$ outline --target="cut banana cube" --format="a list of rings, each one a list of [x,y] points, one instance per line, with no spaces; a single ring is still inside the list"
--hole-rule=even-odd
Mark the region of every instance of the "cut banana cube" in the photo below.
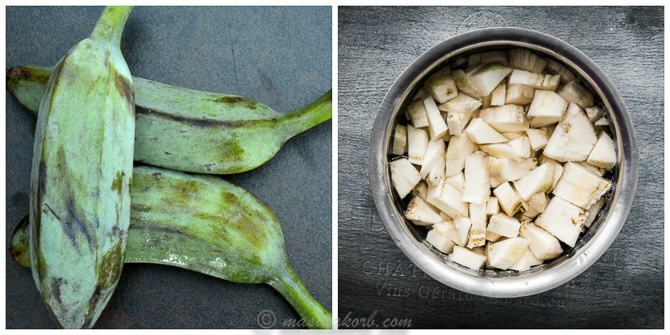
[[[544,260],[552,259],[560,255],[563,251],[557,238],[548,232],[532,223],[525,223],[521,225],[519,235],[530,241],[529,249],[537,259]]]
[[[530,142],[528,137],[525,135],[512,140],[510,140],[509,144],[516,152],[521,158],[530,158],[531,152],[531,147]]]
[[[461,173],[451,176],[450,176],[446,178],[446,182],[450,184],[460,191],[462,192],[462,191],[464,187],[464,175],[461,171]]]
[[[587,159],[587,163],[591,164],[598,167],[606,170],[610,170],[616,165],[617,161],[617,155],[614,143],[608,134],[602,131],[594,147],[589,155]]]
[[[568,107],[568,102],[559,95],[552,91],[538,90],[535,95],[528,111],[528,118],[531,127],[535,128],[553,124],[558,122],[562,119],[566,112]]]
[[[445,142],[440,140],[435,141],[431,141],[429,142],[423,158],[423,163],[421,167],[420,172],[423,178],[426,178],[433,169],[437,167],[438,168],[445,169],[446,157],[446,149]]]
[[[511,68],[495,63],[488,64],[484,64],[469,74],[471,80],[475,86],[479,90],[480,96],[488,96],[503,80],[512,70]]]
[[[511,217],[521,208],[521,199],[515,190],[511,186],[509,182],[504,182],[493,191],[493,194],[497,197],[501,207],[506,214]]]
[[[541,129],[537,129],[531,128],[526,131],[532,150],[537,151],[545,147],[548,141],[548,139],[546,131]]]
[[[452,71],[452,76],[456,83],[458,90],[476,99],[481,99],[482,97],[477,88],[470,78],[465,72],[465,71],[461,69],[457,69]]]
[[[585,161],[597,142],[597,138],[593,126],[579,106],[572,102],[569,107],[565,118],[559,123],[544,149],[543,154],[548,157],[560,162],[575,161]]]
[[[429,127],[430,135],[431,140],[435,140],[440,138],[447,133],[448,129],[447,125],[444,120],[435,102],[432,97],[428,97],[423,101],[429,123]]]
[[[501,239],[502,237],[503,236],[499,235],[487,230],[486,235],[486,240],[491,242],[495,242]],[[489,244],[490,246],[490,243]]]
[[[512,49],[508,51],[509,65],[514,68],[525,70],[530,72],[534,72],[539,73],[543,71],[547,65],[547,61],[526,49]]]
[[[423,164],[423,160],[428,146],[429,141],[428,134],[425,130],[408,125],[407,127],[408,145],[408,159],[412,164],[421,165]]]
[[[524,108],[522,106],[509,104],[499,107],[493,107],[480,110],[480,118],[484,120],[489,125],[498,132],[519,132],[527,130],[529,128],[529,124],[524,112]],[[492,144],[497,142],[488,142]]]
[[[496,197],[490,197],[488,201],[487,200],[486,213],[488,215],[493,215],[499,213],[500,211],[498,200]]]
[[[605,198],[601,197],[597,202],[590,206],[588,210],[589,214],[589,215],[586,220],[584,225],[586,228],[590,228],[592,224],[595,220],[602,207],[604,206],[605,202]]]
[[[507,87],[505,83],[506,82],[502,82],[492,91],[491,96],[490,106],[502,106],[506,103]]]
[[[422,99],[417,99],[412,102],[408,107],[408,112],[412,124],[415,128],[419,128],[428,127],[429,124],[425,108]]]
[[[469,115],[465,113],[447,113],[445,116],[445,120],[449,131],[449,135],[461,136],[466,124],[469,119]]]
[[[593,124],[596,126],[601,127],[605,127],[610,125],[609,121],[604,117],[602,117]]]
[[[560,82],[560,75],[551,75],[547,74],[545,75],[538,73],[534,73],[518,69],[514,69],[511,74],[508,80],[508,86],[510,85],[519,84],[529,86],[535,89],[542,90],[547,90],[554,91],[557,89]]]
[[[490,184],[489,161],[489,157],[485,152],[478,151],[468,155],[465,160],[465,171],[464,175],[465,179],[462,198],[462,201],[474,204],[486,204],[490,196]]]
[[[597,106],[593,106],[595,107],[585,108],[586,115],[591,122],[594,122],[599,119],[603,116],[603,112],[601,108]]]
[[[507,104],[525,105],[529,104],[533,100],[535,92],[535,88],[521,84],[514,84],[508,86],[505,100]]]
[[[421,181],[411,190],[411,194],[415,197],[420,197],[424,200],[426,200],[427,192],[427,185],[425,181]]]
[[[506,240],[489,244],[488,255],[489,264],[493,267],[503,270],[507,270],[513,265],[520,260],[531,242],[526,239],[521,237],[514,237],[516,238],[506,239]]]
[[[414,166],[410,163],[408,159],[403,158],[390,162],[391,173],[392,177],[392,182],[400,198],[404,198],[421,180],[421,176]]]
[[[526,136],[525,131],[519,131],[515,132],[508,132],[500,133],[509,140],[511,140],[510,141],[521,137]]]
[[[458,246],[454,246],[453,251],[449,256],[449,259],[454,262],[474,270],[478,270],[483,266],[486,261],[487,257],[478,253],[469,250],[469,249]]]
[[[469,204],[470,215],[471,225],[469,233],[469,239],[467,247],[471,249],[476,247],[485,246],[486,240],[485,241],[487,227],[486,220],[486,204]]]
[[[433,227],[446,236],[459,246],[465,246],[468,241],[468,236],[471,225],[471,221],[468,217],[456,216],[452,222],[445,222],[435,225]]]
[[[428,232],[426,239],[426,241],[432,245],[436,249],[445,254],[451,253],[455,245],[451,240],[434,229]]]
[[[453,113],[472,113],[482,106],[482,102],[467,95],[463,93],[459,93],[456,97],[438,106],[439,110],[444,112]]]
[[[418,225],[426,226],[430,226],[434,224],[442,222],[443,220],[439,213],[430,208],[428,204],[420,197],[415,196],[410,202],[406,211],[405,212],[405,217],[409,220]]]
[[[544,192],[552,186],[554,165],[546,163],[531,171],[519,180],[513,182],[516,189],[521,199],[525,201],[529,200],[531,196],[539,192]]]
[[[551,59],[547,59],[547,65],[545,69],[548,73],[552,74],[556,74],[560,75],[560,80],[561,84],[565,84],[576,79],[575,75],[563,65]]]
[[[402,155],[406,152],[407,146],[407,129],[405,126],[398,124],[395,129],[393,141],[393,145],[392,152],[395,155]]]
[[[530,158],[524,159],[518,162],[513,160],[502,158],[490,157],[489,166],[492,187],[496,187],[506,181],[514,181],[520,179],[532,170],[537,167],[537,160]]]
[[[552,193],[558,197],[584,209],[588,208],[600,198],[610,188],[611,183],[603,178],[592,173],[582,166],[573,162],[569,162],[564,167],[562,176]]]
[[[530,250],[531,249],[527,249],[519,260],[508,269],[518,271],[520,272],[529,270],[533,266],[537,265],[542,264],[543,261],[536,258]]]
[[[476,145],[471,140],[469,136],[465,134],[461,136],[451,136],[446,154],[446,176],[452,176],[460,173],[464,168],[466,156],[475,151]]]
[[[488,124],[484,120],[480,118],[473,118],[470,123],[465,130],[465,132],[470,138],[474,142],[478,144],[501,143],[505,143],[509,141],[508,139],[503,136]]]
[[[457,87],[452,75],[450,68],[446,68],[428,78],[424,84],[425,90],[439,103],[443,103],[456,97],[458,93]]]
[[[493,233],[506,237],[511,238],[517,237],[519,234],[520,225],[519,221],[514,218],[508,217],[504,215],[499,214],[495,214],[490,217],[488,226],[487,226],[486,230]]]
[[[594,102],[593,95],[585,88],[576,81],[578,80],[573,80],[562,87],[557,93],[569,102],[575,103],[582,108],[588,108],[594,106]]]
[[[573,248],[581,232],[588,214],[582,209],[564,200],[555,195],[551,200],[545,211],[536,219],[535,224],[544,229],[563,242]]]
[[[438,185],[428,190],[427,199],[425,200],[438,208],[450,217],[463,216],[468,217],[468,207],[467,203],[462,201],[462,193],[450,184],[446,182],[446,178],[442,178],[438,184]]]
[[[596,166],[590,164],[586,162],[575,162],[578,164],[582,166],[592,173],[601,177],[604,175],[605,171],[605,170]]]
[[[491,156],[500,159],[507,159],[519,162],[523,161],[524,157],[514,148],[508,143],[497,143],[495,144],[483,144],[480,146],[480,150],[487,153]]]

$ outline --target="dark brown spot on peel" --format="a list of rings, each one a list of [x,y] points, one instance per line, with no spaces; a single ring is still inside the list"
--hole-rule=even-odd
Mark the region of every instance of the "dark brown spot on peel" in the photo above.
[[[134,104],[135,106],[134,98],[134,94],[133,87],[129,80],[122,76],[118,72],[114,71],[113,76],[115,85],[118,91],[121,95],[128,103],[134,113]]]
[[[257,108],[258,102],[252,99],[242,97],[232,96],[228,96],[224,97],[220,97],[215,99],[209,99],[209,101],[226,104],[234,106],[238,106],[254,110]]]
[[[122,194],[123,178],[126,174],[122,171],[117,171],[116,175],[112,183],[111,190],[115,190],[118,194],[120,197]]]
[[[165,151],[164,153],[167,155],[172,155],[172,153]]]

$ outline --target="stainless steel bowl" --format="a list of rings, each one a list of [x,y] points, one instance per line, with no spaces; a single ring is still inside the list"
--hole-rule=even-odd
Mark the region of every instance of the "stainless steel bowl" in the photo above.
[[[637,144],[632,123],[623,100],[612,83],[597,65],[585,55],[567,43],[552,36],[529,30],[517,28],[491,28],[468,32],[449,39],[428,50],[410,65],[393,84],[382,103],[373,127],[369,156],[369,177],[374,200],[380,216],[390,236],[407,257],[426,273],[437,280],[456,289],[481,296],[505,298],[528,296],[549,290],[565,283],[583,272],[601,256],[614,240],[624,224],[633,201],[637,182],[638,158]],[[612,175],[613,186],[611,192],[606,195],[608,200],[590,229],[580,238],[575,246],[557,258],[525,272],[486,270],[474,271],[452,262],[445,256],[425,242],[425,231],[406,220],[403,216],[400,201],[391,185],[389,163],[393,130],[398,114],[422,84],[423,79],[450,60],[475,52],[510,47],[524,47],[559,61],[572,70],[595,95],[599,97],[608,113],[618,151],[619,161]]]

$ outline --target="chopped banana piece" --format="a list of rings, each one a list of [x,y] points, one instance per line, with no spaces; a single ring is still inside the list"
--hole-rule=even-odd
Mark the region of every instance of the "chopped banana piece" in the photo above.
[[[519,180],[513,182],[516,190],[517,190],[521,198],[525,201],[529,200],[531,196],[539,192],[544,192],[551,187],[553,178],[553,171],[554,167],[551,163],[546,163],[531,171]]]
[[[559,122],[565,114],[568,107],[568,102],[559,95],[552,91],[538,90],[535,95],[528,111],[528,118],[531,127],[535,128],[553,124]]]
[[[460,69],[452,70],[452,76],[456,83],[458,90],[476,99],[481,99],[482,97],[479,91],[464,70]]]
[[[602,117],[593,124],[596,126],[601,127],[605,127],[610,125],[609,121],[604,117]]]
[[[535,92],[535,88],[521,84],[511,84],[507,89],[506,98],[505,100],[507,104],[525,105],[529,104],[533,100]]]
[[[601,108],[597,106],[593,106],[595,107],[585,108],[586,115],[591,122],[594,122],[599,119],[603,116],[603,112]]]
[[[543,71],[547,65],[547,61],[528,50],[519,48],[520,49],[514,49],[508,50],[509,65],[514,68],[525,70],[531,72],[535,72],[539,73]]]
[[[527,136],[524,135],[520,137],[512,140],[510,140],[509,144],[517,153],[521,158],[530,158],[531,151],[531,147],[529,139]]]
[[[535,224],[549,232],[561,241],[573,248],[578,237],[581,232],[588,214],[582,209],[564,200],[555,195],[551,200],[545,211],[536,219]]]
[[[511,217],[521,208],[521,199],[514,189],[511,186],[509,182],[504,182],[493,191],[493,194],[497,197],[501,207],[506,214]]]
[[[462,198],[462,201],[474,204],[486,204],[490,196],[490,182],[489,161],[489,157],[485,152],[478,151],[468,155],[465,160],[465,179]]]
[[[485,246],[486,240],[485,241],[487,227],[486,220],[486,204],[469,204],[470,216],[471,221],[471,225],[469,233],[469,239],[467,247],[471,249],[476,247]]]
[[[563,251],[557,238],[543,229],[531,223],[523,223],[520,228],[519,235],[529,240],[530,242],[529,248],[535,257],[541,260],[545,260],[552,259],[560,255]]]
[[[461,136],[466,124],[469,119],[469,115],[465,113],[447,113],[445,116],[445,120],[449,131],[449,135]]]
[[[421,165],[423,164],[423,160],[428,146],[429,141],[428,134],[425,130],[408,125],[407,127],[408,143],[408,159],[412,164]]]
[[[486,240],[491,242],[495,242],[501,239],[502,237],[503,236],[499,235],[487,230],[486,235]],[[490,246],[490,243],[489,244]]]
[[[597,202],[590,206],[588,210],[589,214],[589,215],[586,220],[584,225],[586,228],[590,228],[592,224],[595,220],[598,214],[605,203],[605,198],[601,197]]]
[[[483,64],[495,63],[500,64],[506,66],[508,66],[508,57],[506,52],[501,50],[499,51],[490,51],[482,52],[480,58],[480,63]]]
[[[393,145],[392,152],[395,155],[402,155],[406,152],[407,148],[407,129],[405,126],[398,124],[395,129],[393,141]]]
[[[526,131],[532,150],[537,151],[545,147],[548,141],[547,133],[545,130],[532,128]]]
[[[464,187],[464,175],[461,171],[461,173],[451,176],[450,176],[446,178],[446,182],[450,184],[460,191],[462,191]]]
[[[444,120],[435,102],[432,97],[428,97],[423,101],[429,123],[429,127],[430,135],[431,140],[437,140],[447,133],[448,129],[447,125]]]
[[[600,198],[610,188],[611,183],[599,176],[594,174],[579,164],[572,162],[568,162],[564,167],[562,176],[552,193],[558,197],[584,209],[588,208]]]
[[[566,116],[558,125],[543,151],[544,155],[560,162],[575,161],[585,161],[597,142],[597,138],[593,126],[579,106],[574,103],[570,103]]]
[[[483,64],[483,66],[479,67],[471,73],[469,75],[472,81],[479,91],[481,96],[488,96],[503,80],[512,70],[511,68],[495,63],[488,64]]]
[[[445,142],[440,140],[436,141],[431,141],[429,142],[423,158],[423,163],[421,167],[420,172],[423,178],[426,178],[434,167],[445,169],[446,155],[446,149]]]
[[[487,200],[486,213],[487,215],[491,215],[499,213],[500,211],[498,200],[496,197],[490,197],[488,201]]]
[[[589,162],[575,162],[578,164],[582,166],[594,174],[599,176],[601,177],[604,175],[605,171],[605,170],[593,165],[588,163]]]
[[[456,216],[452,222],[447,221],[437,224],[433,225],[433,228],[442,234],[447,237],[456,244],[460,246],[465,246],[468,240],[468,234],[471,224],[470,219],[466,217]]]
[[[526,250],[520,259],[508,269],[522,272],[520,271],[527,271],[533,266],[537,265],[542,264],[543,261],[536,258],[530,250],[531,249],[526,249]]]
[[[492,187],[496,187],[506,181],[514,181],[520,179],[532,170],[537,167],[537,160],[530,158],[524,159],[519,162],[503,158],[490,157],[489,166]]]
[[[491,266],[502,270],[506,270],[520,260],[531,242],[523,237],[516,237],[514,238],[508,239],[499,242],[491,243],[488,250],[488,259]]]
[[[475,111],[482,106],[482,102],[467,95],[461,92],[454,98],[446,102],[439,105],[438,107],[440,111],[452,113],[470,113],[470,115]]]
[[[391,173],[393,185],[401,199],[405,197],[421,180],[421,176],[414,166],[410,163],[408,159],[403,158],[390,162]]]
[[[593,95],[585,88],[576,81],[578,80],[573,80],[562,87],[557,93],[562,97],[569,102],[575,103],[582,108],[588,108],[594,106],[594,102]]]
[[[552,74],[556,74],[560,75],[560,80],[561,84],[565,84],[576,79],[575,75],[563,65],[551,59],[547,59],[547,65],[545,69],[548,73]]]
[[[415,128],[419,128],[428,127],[429,124],[425,108],[422,100],[417,99],[412,102],[407,108],[410,119],[412,124]]]
[[[432,245],[436,249],[443,253],[448,254],[452,252],[454,246],[455,246],[454,242],[449,239],[434,229],[428,232],[426,239],[426,241]]]
[[[508,139],[510,141],[521,137],[526,136],[526,135],[525,131],[519,131],[515,132],[505,132],[500,134],[502,135]]]
[[[489,223],[486,229],[487,231],[503,236],[510,238],[518,237],[519,233],[520,225],[519,221],[514,218],[508,217],[504,215],[498,214],[493,214],[489,220]]]
[[[500,107],[493,107],[480,110],[480,117],[489,125],[498,132],[520,132],[529,129],[529,124],[524,112],[524,108],[521,106],[508,104]],[[488,142],[492,144],[497,142]]]
[[[449,259],[454,262],[474,270],[480,269],[484,264],[487,258],[486,256],[469,250],[469,249],[458,246],[454,246],[452,254],[449,255]]]
[[[465,131],[465,132],[470,138],[473,142],[478,144],[501,143],[505,143],[509,140],[503,136],[488,124],[484,120],[480,118],[473,118]]]
[[[465,134],[461,136],[452,136],[450,139],[446,154],[446,176],[452,176],[461,173],[464,168],[466,156],[475,151],[476,145],[473,143],[468,135]]]
[[[411,194],[415,197],[420,197],[424,200],[426,200],[427,192],[427,185],[425,181],[421,181],[411,190]]]
[[[409,220],[418,225],[426,226],[430,226],[437,223],[442,222],[443,220],[439,213],[430,208],[426,202],[420,197],[415,196],[410,202],[406,211],[405,212],[405,217]]]
[[[544,75],[539,73],[534,73],[518,69],[514,69],[509,77],[508,81],[508,85],[520,84],[524,85],[529,86],[536,89],[543,90],[555,91],[558,87],[560,80],[560,75],[552,75],[554,76],[548,74]]]
[[[508,143],[499,143],[495,144],[482,144],[479,149],[487,153],[493,157],[501,159],[507,159],[519,162],[523,161],[524,159],[519,152],[515,149]]]
[[[613,141],[606,132],[602,132],[599,137],[597,142],[589,155],[587,159],[587,163],[591,164],[598,167],[609,171],[616,165],[617,161],[617,155],[615,146]]]
[[[507,87],[505,82],[503,81],[492,91],[490,105],[493,106],[502,106],[506,103],[505,99],[507,94]]]
[[[456,97],[458,93],[457,88],[449,67],[445,69],[441,70],[427,79],[424,85],[425,90],[439,103],[444,103]]]
[[[462,201],[462,193],[450,184],[446,182],[446,178],[442,178],[438,184],[438,185],[433,188],[428,190],[427,201],[441,210],[451,217],[456,217],[457,215],[468,217],[468,204]]]

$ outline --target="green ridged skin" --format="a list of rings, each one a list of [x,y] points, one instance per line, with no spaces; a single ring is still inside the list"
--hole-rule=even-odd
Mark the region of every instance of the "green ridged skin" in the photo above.
[[[257,167],[272,158],[285,142],[295,135],[332,118],[332,92],[330,91],[308,106],[286,113],[279,113],[254,100],[237,96],[199,91],[172,86],[134,77],[136,105],[143,108],[137,108],[135,148],[134,159],[139,162],[184,171],[212,174],[229,174],[247,171]],[[7,90],[32,112],[42,95],[44,84],[52,72],[51,68],[22,66],[10,68],[7,72],[8,79]]]
[[[288,263],[284,249],[284,242],[280,226],[272,212],[259,200],[242,188],[215,176],[197,175],[148,166],[138,166],[133,171],[131,224],[129,232],[126,263],[153,263],[180,267],[231,281],[243,283],[265,283],[271,285],[286,298],[311,328],[331,328],[331,316],[307,291]],[[11,254],[20,265],[30,267],[25,240],[28,222],[24,220],[15,230],[11,245]]]
[[[59,326],[65,328],[89,328],[93,326],[115,289],[124,263],[128,227],[130,220],[130,193],[135,122],[133,85],[130,73],[120,50],[120,41],[123,28],[132,8],[126,7],[106,7],[103,12],[90,37],[76,44],[58,64],[47,82],[45,92],[40,103],[34,144],[30,197],[30,259],[33,277],[50,314]]]

